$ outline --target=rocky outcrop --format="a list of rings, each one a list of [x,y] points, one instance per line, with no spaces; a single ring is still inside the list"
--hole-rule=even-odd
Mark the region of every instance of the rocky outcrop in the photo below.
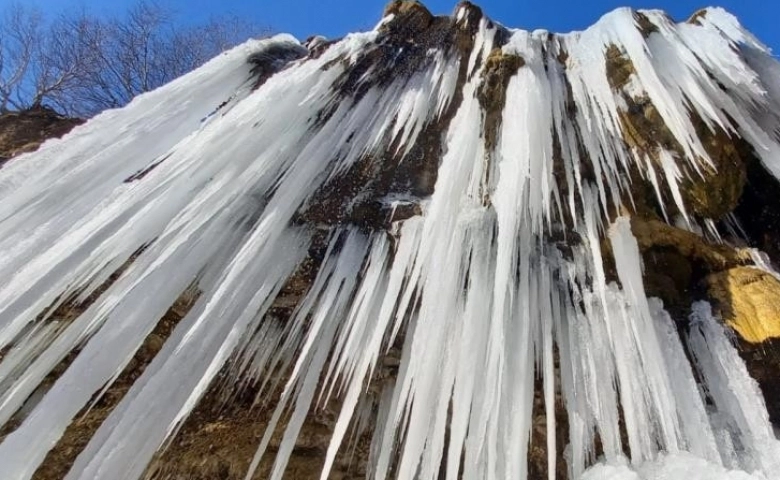
[[[632,216],[631,226],[644,260],[644,281],[648,295],[663,299],[665,307],[673,313],[673,317],[680,319],[688,318],[691,303],[703,293],[701,283],[707,275],[749,263],[750,259],[748,253],[720,244],[708,242],[700,236],[688,231],[671,226],[661,221]]]
[[[712,302],[724,322],[733,330],[743,358],[764,393],[771,419],[780,426],[780,383],[770,371],[777,372],[780,365],[780,282],[770,273],[754,268],[750,253],[744,247],[754,247],[766,252],[775,265],[780,265],[780,182],[763,167],[748,142],[716,126],[706,125],[696,114],[691,114],[692,123],[709,159],[698,159],[699,171],[683,171],[680,195],[686,214],[702,227],[707,221],[732,234],[729,238],[719,239],[700,231],[696,233],[661,221],[662,217],[679,219],[682,214],[669,190],[660,192],[666,211],[661,211],[657,192],[650,187],[647,181],[632,172],[632,184],[626,195],[625,205],[632,205],[632,230],[637,239],[644,261],[644,282],[648,294],[662,299],[666,307],[684,329],[692,302],[703,299]],[[664,170],[657,153],[663,150],[683,158],[685,154],[656,107],[647,96],[636,97],[629,87],[636,70],[628,57],[619,48],[612,46],[605,53],[606,68],[611,87],[621,95],[628,107],[619,114],[624,140],[631,149],[649,159],[659,171]],[[697,24],[707,13],[699,10],[688,22]],[[647,19],[637,18],[638,27],[647,26]],[[610,261],[606,258],[608,274]]]
[[[50,138],[59,138],[67,133],[76,126],[82,124],[84,120],[65,117],[48,108],[42,107],[18,112],[11,112],[0,115],[0,167],[6,161],[15,156],[22,153],[35,151],[46,140]]]
[[[717,312],[728,326],[735,332],[740,351],[752,376],[759,385],[764,394],[770,418],[776,425],[780,425],[780,383],[776,374],[780,371],[780,280],[775,276],[765,271],[750,267],[737,267],[709,275],[706,279],[707,292]]]
[[[647,294],[662,299],[666,308],[678,321],[679,325],[684,331],[692,302],[703,299],[712,303],[715,312],[734,333],[734,339],[752,377],[756,380],[764,395],[770,418],[776,425],[780,425],[780,384],[777,380],[777,373],[780,369],[780,280],[771,273],[755,267],[749,251],[720,243],[707,241],[698,235],[657,221],[633,217],[631,225],[638,242],[644,262],[644,281]]]
[[[252,66],[251,73],[255,78],[253,88],[257,89],[263,84],[272,76],[286,67],[289,63],[302,58],[308,55],[310,50],[306,47],[299,44],[290,39],[290,41],[277,43],[272,44],[258,51],[251,55],[248,61]],[[311,48],[316,48],[319,44],[313,43]]]
[[[780,339],[780,280],[768,272],[751,267],[737,267],[709,275],[706,279],[708,294],[716,303],[716,308],[723,321],[733,329],[746,342],[757,344],[776,338]]]
[[[456,7],[468,21],[459,21],[453,16],[433,16],[420,2],[399,0],[390,3],[385,10],[386,22],[380,26],[379,35],[374,45],[366,49],[344,77],[337,82],[337,88],[344,97],[361,97],[370,86],[380,86],[392,80],[410,77],[433,61],[432,48],[442,49],[449,55],[459,59],[460,64],[454,98],[436,120],[424,126],[415,143],[410,146],[400,145],[400,137],[394,140],[383,156],[365,155],[339,177],[323,185],[315,195],[296,215],[296,222],[323,225],[352,224],[367,228],[389,229],[391,223],[422,214],[421,201],[432,194],[442,153],[442,138],[463,100],[461,90],[468,77],[469,56],[474,45],[474,36],[483,11],[469,2],[462,2]],[[497,48],[486,61],[492,66],[485,78],[486,86],[480,93],[482,99],[500,102],[510,76],[520,65],[516,56],[503,56]],[[496,114],[486,121],[485,129],[493,131],[494,138],[500,115]],[[498,112],[499,105],[494,105],[491,111]],[[496,48],[500,46],[501,39],[496,39]]]

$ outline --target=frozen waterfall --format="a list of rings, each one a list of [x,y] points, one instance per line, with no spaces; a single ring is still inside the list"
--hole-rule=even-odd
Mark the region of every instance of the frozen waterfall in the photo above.
[[[369,476],[375,479],[526,479],[535,394],[543,396],[550,480],[561,456],[572,479],[780,479],[780,449],[760,394],[722,325],[705,302],[693,304],[689,331],[681,332],[660,301],[645,294],[641,258],[625,201],[634,171],[652,185],[665,212],[693,231],[705,226],[688,211],[678,191],[685,177],[713,163],[690,116],[693,111],[706,126],[747,140],[767,170],[780,177],[780,63],[727,12],[711,8],[694,23],[675,23],[659,11],[640,12],[652,28],[642,30],[632,9],[616,10],[585,31],[562,35],[506,29],[464,5],[448,20],[446,33],[464,41],[424,49],[412,62],[413,43],[393,51],[383,39],[394,19],[390,14],[372,32],[352,34],[288,66],[255,89],[246,58],[273,45],[298,45],[286,35],[246,43],[122,109],[105,112],[67,135],[0,168],[0,424],[9,429],[0,446],[0,479],[29,480],[75,418],[108,390],[170,307],[189,288],[198,288],[199,296],[156,355],[88,441],[65,479],[141,479],[156,453],[174,436],[212,383],[229,375],[260,383],[262,396],[280,396],[247,478],[268,452],[273,432],[283,431],[271,478],[280,480],[307,413],[336,399],[341,407],[321,474],[323,480],[367,411],[374,422]],[[386,227],[349,221],[362,196],[349,197],[338,206],[340,221],[308,221],[302,213],[318,207],[319,194],[355,171],[381,172],[412,161],[415,145],[432,140],[437,157],[432,193],[382,191],[379,212],[390,212]],[[679,149],[656,148],[657,162],[625,141],[620,115],[639,101],[651,101]],[[523,60],[508,80],[490,143],[481,83],[488,59],[496,49]],[[285,322],[272,321],[270,312],[317,242],[322,248],[315,274]],[[634,67],[622,85],[611,83],[603,56],[613,47]],[[375,380],[389,351],[400,351],[396,376]],[[87,305],[72,319],[52,314],[68,302]],[[403,64],[374,59],[378,48],[396,52]],[[606,249],[614,261],[616,279],[604,272]],[[404,218],[395,214],[411,205],[420,211]],[[569,430],[559,450],[561,425]]]

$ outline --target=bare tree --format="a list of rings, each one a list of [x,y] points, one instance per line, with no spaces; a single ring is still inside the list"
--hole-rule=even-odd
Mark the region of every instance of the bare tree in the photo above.
[[[25,106],[26,89],[32,62],[41,38],[41,15],[38,11],[22,7],[20,4],[12,4],[5,13],[0,24],[0,111],[5,112],[11,109],[19,109]]]
[[[98,59],[98,69],[83,83],[88,91],[84,93],[94,110],[119,107],[125,104],[137,95],[154,89],[196,68],[219,53],[257,34],[259,29],[252,24],[233,17],[216,17],[201,25],[183,26],[177,24],[173,13],[153,1],[141,0],[128,11],[127,17],[110,21],[103,29],[101,47],[95,49]]]
[[[39,107],[45,102],[66,114],[75,114],[79,110],[72,104],[78,100],[74,94],[84,82],[91,78],[92,73],[99,69],[95,55],[94,38],[100,28],[99,22],[83,11],[78,14],[67,16],[62,14],[52,22],[39,40],[33,59],[31,80],[34,86],[33,94],[29,98],[30,107]]]
[[[139,0],[123,17],[106,20],[85,11],[65,14],[47,22],[37,10],[16,4],[9,7],[0,21],[0,111],[19,110],[46,105],[73,116],[90,116],[105,109],[123,106],[137,95],[154,89],[190,71],[227,48],[258,34],[257,26],[236,17],[216,17],[201,25],[179,25],[172,11],[151,0]]]

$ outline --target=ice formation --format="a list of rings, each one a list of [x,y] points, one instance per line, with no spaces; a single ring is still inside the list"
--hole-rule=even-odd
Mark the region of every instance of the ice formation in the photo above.
[[[193,284],[201,294],[148,367],[90,439],[65,479],[138,479],[223,370],[267,385],[261,395],[282,394],[252,467],[264,457],[273,431],[284,429],[271,478],[280,480],[304,419],[310,410],[336,397],[342,406],[320,478],[327,478],[335,458],[365,411],[375,416],[369,477],[377,479],[525,479],[536,380],[540,377],[547,420],[547,452],[551,480],[557,463],[555,397],[562,394],[570,437],[565,453],[570,479],[780,478],[780,452],[759,391],[707,303],[694,304],[690,332],[681,334],[661,303],[645,294],[639,250],[625,212],[631,171],[652,184],[661,205],[691,231],[704,224],[687,211],[679,191],[682,180],[712,162],[691,118],[748,141],[767,170],[780,177],[780,63],[726,11],[711,8],[691,23],[675,23],[660,11],[615,10],[586,31],[562,35],[506,29],[465,4],[441,24],[451,42],[394,45],[388,38],[395,26],[392,13],[373,30],[330,43],[319,38],[317,54],[293,61],[257,87],[246,59],[272,47],[295,52],[298,42],[287,35],[246,43],[120,110],[104,112],[66,137],[6,164],[0,177],[0,426],[26,413],[0,445],[0,478],[29,480],[75,416],[110,387],[167,310]],[[431,192],[395,180],[374,202],[388,225],[354,220],[373,179],[358,179],[355,195],[311,221],[325,191],[356,171],[382,172],[416,161],[422,149],[436,153]],[[639,101],[651,102],[679,148],[654,147],[657,161],[625,141],[620,114]],[[287,322],[270,321],[269,309],[317,240],[325,246],[315,277]],[[490,134],[481,84],[494,51],[523,60],[511,74]],[[396,378],[382,382],[371,405],[367,393],[386,353],[397,346],[402,353]],[[634,67],[621,86],[611,83],[604,57],[613,48]],[[66,301],[90,302],[75,319],[55,318],[50,314]],[[605,244],[611,249],[619,282],[609,281],[604,267]],[[64,359],[71,358],[52,385],[41,386]],[[413,206],[417,214],[397,214]]]

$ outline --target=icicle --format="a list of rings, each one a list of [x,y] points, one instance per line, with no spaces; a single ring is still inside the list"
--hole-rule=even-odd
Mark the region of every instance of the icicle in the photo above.
[[[172,438],[221,370],[258,384],[262,396],[285,386],[246,478],[253,476],[279,427],[284,430],[270,478],[282,479],[299,433],[311,409],[341,404],[320,478],[328,478],[351,433],[365,432],[375,405],[369,472],[374,479],[526,479],[536,395],[545,402],[548,479],[555,478],[559,453],[566,458],[571,478],[659,479],[705,471],[709,478],[777,478],[780,454],[761,396],[707,305],[694,304],[688,348],[695,361],[696,377],[673,320],[658,300],[646,298],[641,257],[628,217],[614,218],[637,181],[649,182],[665,218],[701,236],[701,224],[716,238],[715,223],[686,211],[683,183],[711,163],[691,118],[749,142],[768,170],[780,177],[780,90],[778,62],[726,12],[711,8],[694,24],[675,24],[659,12],[618,9],[585,31],[562,35],[504,29],[483,17],[475,24],[463,5],[450,26],[474,32],[472,50],[432,44],[416,70],[377,82],[370,64],[395,47],[381,36],[394,17],[385,17],[373,32],[349,35],[314,56],[296,61],[255,90],[245,58],[257,49],[280,44],[300,46],[289,35],[249,42],[123,109],[102,114],[63,139],[10,162],[0,175],[0,426],[22,411],[23,422],[0,443],[0,477],[28,480],[80,410],[109,389],[174,300],[195,282],[201,295],[136,382],[94,434],[65,478],[139,479],[152,457]],[[336,197],[352,194],[337,183],[369,162],[386,190],[376,198],[345,198],[336,210],[367,200],[394,207],[414,203],[421,213],[389,227],[315,224],[300,215],[334,190]],[[285,325],[274,324],[265,313],[321,236],[329,240],[316,275]],[[627,145],[624,118],[631,100],[651,103],[674,141],[641,149]],[[504,84],[502,111],[483,111],[487,59],[499,45],[503,54],[522,57],[522,66]],[[389,159],[404,167],[422,160],[437,168],[433,193],[422,200],[405,191],[407,178],[384,179]],[[615,88],[608,77],[605,53],[613,47],[634,67],[625,85]],[[376,386],[385,354],[402,355],[395,379]],[[72,301],[92,303],[75,318],[58,318],[51,312]],[[41,385],[73,351],[78,353],[48,391]],[[488,146],[483,132],[488,114],[497,118],[496,143]],[[605,238],[615,262],[618,283],[607,281]],[[569,425],[566,451],[557,452],[558,425]],[[558,389],[568,418],[555,418]],[[759,252],[752,252],[755,265],[774,273]],[[359,96],[343,83],[359,74]],[[640,31],[636,19],[641,13],[653,31]],[[424,140],[426,145],[423,159],[409,157]],[[210,113],[225,100],[229,105],[218,116]],[[592,466],[599,442],[604,457]],[[443,131],[427,131],[438,121]]]
[[[767,474],[770,479],[780,478],[780,442],[776,439],[767,414],[763,398],[757,385],[747,372],[745,365],[726,335],[724,329],[712,315],[710,306],[705,302],[697,302],[692,306],[691,321],[693,325],[689,335],[688,342],[697,367],[704,380],[707,393],[713,402],[718,414],[723,416],[727,432],[741,448],[736,452],[740,462],[739,466],[747,471],[759,471]]]

